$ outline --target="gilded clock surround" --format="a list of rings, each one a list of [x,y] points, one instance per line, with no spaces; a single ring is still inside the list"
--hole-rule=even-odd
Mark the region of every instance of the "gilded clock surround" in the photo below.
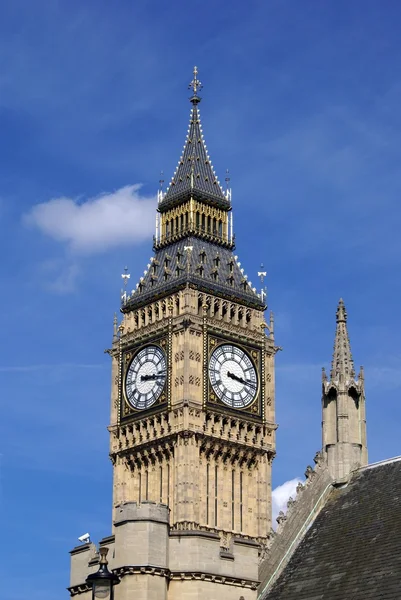
[[[169,365],[168,336],[164,336],[166,337],[153,339],[151,343],[140,344],[136,346],[132,346],[122,352],[121,361],[121,376],[119,379],[119,385],[120,389],[119,393],[121,400],[121,412],[123,419],[136,416],[140,416],[144,411],[149,411],[153,412],[161,410],[167,405],[169,382]],[[130,366],[136,355],[150,345],[160,347],[164,354],[166,362],[167,374],[163,389],[160,395],[152,405],[147,409],[137,408],[132,405],[127,396],[126,387],[126,380]]]
[[[249,405],[241,408],[234,408],[229,406],[220,399],[218,397],[214,390],[209,375],[207,379],[207,386],[204,392],[205,394],[206,404],[211,405],[215,410],[232,411],[235,413],[239,411],[249,414],[253,418],[257,418],[263,421],[264,385],[262,375],[264,371],[263,366],[264,359],[261,346],[252,345],[241,343],[236,339],[224,337],[217,337],[213,335],[208,335],[208,351],[206,357],[204,368],[208,371],[208,367],[212,355],[215,349],[224,344],[232,344],[242,349],[250,358],[258,374],[257,380],[258,380],[257,392],[255,397]]]

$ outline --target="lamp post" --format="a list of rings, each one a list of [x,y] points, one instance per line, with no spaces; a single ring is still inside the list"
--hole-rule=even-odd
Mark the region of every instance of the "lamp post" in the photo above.
[[[113,573],[108,570],[108,562],[106,557],[108,552],[108,548],[102,546],[99,550],[100,558],[98,571],[89,575],[86,580],[86,582],[92,589],[92,600],[113,600],[114,596],[114,586],[120,582],[119,578]]]

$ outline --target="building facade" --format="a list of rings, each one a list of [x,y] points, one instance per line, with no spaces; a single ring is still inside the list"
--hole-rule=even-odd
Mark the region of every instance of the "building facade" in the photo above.
[[[345,486],[356,470],[367,465],[366,419],[363,369],[356,378],[347,329],[347,315],[343,300],[338,303],[333,358],[329,377],[322,371],[322,447],[315,457],[315,468],[306,467],[305,481],[297,486],[297,500],[289,498],[287,514],[279,513],[277,532],[271,532],[271,469],[275,451],[275,394],[274,361],[276,351],[273,315],[265,321],[266,295],[252,287],[236,255],[230,189],[223,189],[216,176],[204,140],[199,111],[201,85],[194,69],[189,127],[177,168],[166,191],[159,190],[152,258],[132,293],[123,292],[120,323],[115,317],[112,346],[109,352],[112,365],[110,431],[110,456],[113,466],[112,534],[99,543],[109,549],[109,564],[121,580],[115,591],[115,600],[246,600],[267,599],[274,584],[285,571],[320,512],[336,497],[338,485]],[[92,597],[85,578],[99,567],[99,554],[94,544],[86,543],[71,550],[70,595],[85,600]],[[309,570],[303,573],[309,582]]]
[[[201,84],[194,69],[189,126],[184,148],[168,189],[159,191],[152,259],[133,292],[123,294],[120,324],[116,319],[111,351],[112,375],[110,434],[110,455],[113,465],[113,532],[100,543],[109,547],[110,565],[122,579],[115,592],[116,600],[155,598],[159,600],[197,598],[255,600],[258,581],[258,556],[271,533],[271,467],[275,452],[274,371],[275,342],[272,316],[265,322],[266,296],[252,288],[236,255],[230,189],[223,190],[214,172],[202,131],[199,109]],[[91,596],[84,579],[98,567],[98,556],[94,544],[83,544],[72,551],[70,594],[84,600]]]

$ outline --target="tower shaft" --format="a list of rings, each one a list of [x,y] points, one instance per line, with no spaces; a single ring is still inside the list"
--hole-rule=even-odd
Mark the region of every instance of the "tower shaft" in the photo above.
[[[335,480],[346,478],[353,469],[367,464],[367,447],[364,378],[362,367],[357,379],[356,377],[347,328],[347,315],[344,303],[341,298],[337,309],[336,320],[336,330],[332,363],[329,380],[323,369],[322,394],[322,443],[323,451],[326,456],[330,473]]]

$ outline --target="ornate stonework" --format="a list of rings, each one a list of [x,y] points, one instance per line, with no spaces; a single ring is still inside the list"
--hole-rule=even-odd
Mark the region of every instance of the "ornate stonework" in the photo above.
[[[136,590],[141,598],[182,599],[200,595],[211,598],[254,600],[257,583],[258,554],[262,543],[266,544],[271,532],[271,466],[275,454],[274,359],[277,348],[274,344],[273,317],[269,326],[265,323],[265,293],[258,294],[245,275],[234,249],[230,191],[223,192],[214,173],[203,139],[198,106],[200,99],[194,92],[186,146],[167,193],[159,192],[158,214],[153,256],[134,290],[123,294],[120,325],[115,318],[111,355],[112,375],[110,433],[110,456],[113,467],[113,537],[107,541],[113,555],[113,568],[122,580],[116,591],[116,600],[128,600]],[[76,565],[70,589],[71,595],[88,594]],[[83,558],[78,551],[73,551],[73,560],[77,566]],[[211,377],[213,355],[218,368]]]

